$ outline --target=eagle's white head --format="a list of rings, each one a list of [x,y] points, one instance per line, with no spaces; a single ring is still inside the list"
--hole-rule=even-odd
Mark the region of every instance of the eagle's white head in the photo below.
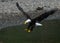
[[[31,23],[31,19],[27,19],[24,23],[25,24],[29,23],[30,21]]]

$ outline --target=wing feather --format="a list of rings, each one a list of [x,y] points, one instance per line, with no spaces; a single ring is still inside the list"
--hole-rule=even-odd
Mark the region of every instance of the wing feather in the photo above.
[[[57,10],[58,9],[53,9],[49,11],[44,13],[37,17],[32,20],[35,20],[40,22],[46,18],[50,15],[54,14]]]
[[[25,12],[24,11],[21,7],[21,5],[20,7],[17,1],[16,4],[16,5],[19,10],[25,15],[27,19],[31,19],[29,15]]]

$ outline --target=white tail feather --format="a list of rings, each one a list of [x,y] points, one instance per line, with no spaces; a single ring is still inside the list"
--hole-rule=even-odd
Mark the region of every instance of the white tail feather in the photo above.
[[[38,26],[42,26],[42,24],[36,22],[35,25]]]

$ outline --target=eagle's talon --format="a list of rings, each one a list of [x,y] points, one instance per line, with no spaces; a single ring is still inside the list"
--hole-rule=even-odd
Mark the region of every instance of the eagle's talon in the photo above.
[[[30,32],[32,31],[29,29],[25,29],[25,31]]]
[[[30,28],[28,31],[27,29],[27,32],[31,32]]]

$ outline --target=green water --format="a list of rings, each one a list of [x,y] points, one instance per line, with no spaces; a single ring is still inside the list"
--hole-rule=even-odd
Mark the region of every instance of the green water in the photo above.
[[[0,43],[60,43],[60,20],[49,20],[51,21],[46,21],[40,22],[44,25],[41,27],[35,27],[33,31],[34,32],[29,33],[24,30],[26,27],[25,25],[17,26],[15,26],[4,28],[1,30],[0,31]]]

